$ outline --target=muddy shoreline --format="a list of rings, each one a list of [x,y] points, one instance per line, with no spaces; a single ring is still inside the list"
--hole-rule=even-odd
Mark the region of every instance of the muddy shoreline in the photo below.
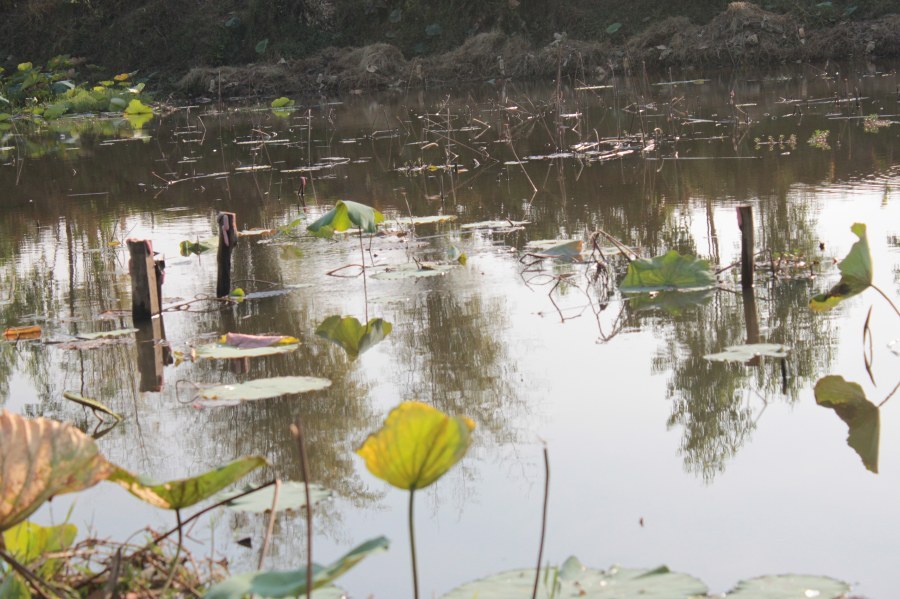
[[[531,80],[554,79],[558,74],[586,84],[600,83],[613,73],[644,69],[648,72],[662,72],[673,67],[680,69],[747,66],[774,66],[788,63],[863,60],[871,62],[900,56],[900,15],[888,15],[874,20],[842,22],[832,26],[808,31],[794,15],[771,13],[747,2],[735,2],[705,25],[695,25],[683,17],[670,17],[619,43],[570,39],[560,36],[541,48],[529,43],[523,36],[495,32],[481,33],[466,40],[460,47],[438,55],[408,58],[392,44],[380,43],[354,48],[329,48],[309,58],[234,66],[193,68],[175,83],[173,92],[190,97],[224,97],[326,92],[360,93],[382,89],[449,85],[497,79]]]

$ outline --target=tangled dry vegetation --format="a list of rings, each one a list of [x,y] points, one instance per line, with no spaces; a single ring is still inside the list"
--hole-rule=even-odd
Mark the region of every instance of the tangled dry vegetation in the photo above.
[[[726,66],[746,64],[775,64],[793,61],[883,57],[900,55],[900,15],[889,15],[873,21],[844,22],[807,32],[795,16],[772,13],[748,2],[735,2],[705,25],[695,25],[683,17],[669,17],[619,44],[605,41],[575,40],[560,36],[547,46],[534,47],[522,36],[494,32],[477,34],[459,47],[441,55],[407,59],[397,47],[382,42],[359,48],[329,48],[313,57],[270,64],[254,64],[241,67],[193,68],[178,83],[179,90],[185,94],[229,97],[294,92],[345,91],[444,84],[502,78],[554,78],[558,72],[581,81],[599,82],[614,70],[643,66],[653,69],[675,66]]]

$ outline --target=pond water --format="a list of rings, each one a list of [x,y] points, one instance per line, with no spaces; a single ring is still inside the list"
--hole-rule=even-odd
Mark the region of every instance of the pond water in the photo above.
[[[300,479],[300,462],[288,425],[302,415],[313,478],[336,493],[315,512],[314,555],[325,563],[366,539],[387,535],[390,551],[369,558],[338,581],[352,597],[411,597],[404,494],[372,476],[353,451],[399,402],[415,398],[476,421],[473,446],[462,462],[437,484],[417,494],[417,539],[422,596],[439,596],[466,581],[536,562],[540,531],[546,443],[551,469],[545,561],[557,565],[573,554],[590,566],[668,567],[693,574],[721,594],[745,577],[791,572],[829,575],[846,580],[869,599],[896,596],[900,555],[900,396],[880,408],[880,438],[869,429],[867,463],[847,443],[848,427],[833,410],[816,405],[814,384],[830,373],[860,384],[871,402],[879,405],[897,385],[900,326],[891,306],[870,289],[827,313],[812,312],[808,298],[838,282],[837,265],[856,240],[849,226],[866,223],[876,283],[896,304],[900,282],[900,77],[895,69],[869,65],[840,71],[804,67],[683,77],[618,77],[600,86],[538,87],[490,82],[469,89],[403,90],[376,96],[298,101],[291,111],[206,105],[179,109],[136,128],[121,119],[61,120],[44,127],[4,126],[0,149],[0,327],[38,324],[43,340],[0,344],[0,405],[12,411],[67,420],[92,433],[95,419],[62,396],[67,390],[98,399],[126,418],[98,441],[110,460],[161,481],[198,473],[242,455],[264,454],[284,479]],[[76,334],[131,326],[126,238],[149,238],[166,259],[165,306],[216,294],[216,250],[182,257],[178,244],[212,237],[218,210],[236,212],[239,229],[287,229],[240,239],[234,251],[233,284],[247,291],[290,291],[222,307],[204,300],[164,314],[166,344],[178,353],[224,332],[288,334],[303,341],[298,351],[235,365],[214,361],[162,363],[150,336],[90,349],[66,349]],[[628,265],[601,233],[606,262],[534,261],[525,244],[545,239],[581,239],[587,251],[598,229],[649,258],[672,249],[708,258],[717,270],[740,259],[740,236],[735,207],[752,205],[759,262],[754,297],[740,294],[739,267],[722,271],[716,291],[672,297],[622,296],[618,287]],[[145,507],[115,486],[104,482],[88,492],[60,498],[38,513],[38,521],[60,521],[74,502],[73,520],[83,532],[123,539],[145,527],[170,528],[173,515]],[[253,569],[266,519],[220,511],[191,529],[192,550],[200,558],[228,556],[233,572]],[[224,407],[199,407],[191,403],[192,383],[222,383],[285,375],[325,376],[334,383],[325,391]],[[328,276],[335,268],[361,262],[356,236],[309,237],[305,226],[341,199],[370,204],[386,214],[386,233],[364,240],[368,278]],[[314,332],[331,315],[382,318],[393,325],[385,339],[356,358]],[[293,513],[277,519],[271,562],[283,568],[303,564],[305,524]],[[749,340],[787,345],[788,359],[758,358],[751,364],[713,362],[703,357]],[[423,261],[451,263],[458,250],[468,259],[440,276],[380,280],[374,273]],[[398,220],[408,215],[457,217],[451,222],[408,227]],[[863,330],[871,306],[872,377],[865,370]],[[498,230],[462,227],[485,220],[528,221]],[[256,540],[252,551],[235,544],[246,535]]]

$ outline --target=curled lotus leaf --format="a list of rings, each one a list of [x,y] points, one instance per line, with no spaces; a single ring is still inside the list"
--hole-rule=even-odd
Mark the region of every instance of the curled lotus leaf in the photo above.
[[[228,464],[193,477],[161,483],[151,483],[126,470],[117,467],[109,477],[110,481],[120,485],[131,494],[152,505],[166,509],[180,509],[191,506],[212,496],[243,477],[253,470],[266,464],[265,458],[258,456],[246,456],[233,461]]]
[[[434,483],[465,455],[470,443],[471,432],[476,424],[469,418],[458,416],[450,416],[425,403],[411,401],[402,403],[391,411],[380,430],[369,436],[357,452],[365,461],[367,467],[372,474],[396,487],[406,490],[421,489]]]
[[[538,599],[549,599],[553,597],[582,597],[586,599],[692,599],[706,596],[707,588],[703,582],[689,575],[670,571],[665,565],[652,570],[623,568],[616,566],[604,571],[585,568],[576,558],[569,558],[561,567],[542,570],[537,595]],[[532,568],[509,571],[463,585],[444,595],[443,599],[513,599],[532,596],[536,571]]]
[[[212,587],[205,595],[205,599],[241,599],[247,596],[258,596],[277,599],[299,597],[307,592],[307,569],[303,567],[296,570],[285,571],[252,572],[234,576]],[[361,544],[328,566],[312,565],[312,588],[316,589],[327,585],[354,566],[367,556],[388,549],[389,541],[384,537],[379,537]],[[322,598],[335,596],[331,591]],[[318,593],[313,593],[312,597],[319,597]]]
[[[839,264],[839,270],[842,274],[840,281],[827,292],[813,297],[809,303],[811,308],[818,311],[828,311],[844,300],[860,293],[871,286],[873,277],[872,260],[866,233],[866,224],[856,223],[851,226],[851,230],[858,238],[846,256]]]
[[[71,425],[44,418],[28,419],[4,410],[0,414],[0,532],[25,520],[47,500],[56,495],[80,491],[88,488],[109,477],[115,468],[100,453],[93,439]]]
[[[362,325],[356,317],[335,315],[329,317],[316,328],[316,335],[329,340],[343,348],[351,358],[355,358],[383,340],[392,331],[392,324],[380,318],[370,319],[366,325]]]
[[[622,292],[634,293],[676,289],[692,289],[709,288],[715,286],[716,279],[707,260],[698,259],[692,256],[682,255],[671,249],[667,254],[649,259],[634,260],[629,264],[627,274],[621,285]]]
[[[339,200],[332,209],[307,227],[309,231],[319,236],[330,237],[334,232],[345,231],[353,227],[360,229],[363,233],[376,233],[378,223],[384,222],[384,215],[370,206],[351,201]]]

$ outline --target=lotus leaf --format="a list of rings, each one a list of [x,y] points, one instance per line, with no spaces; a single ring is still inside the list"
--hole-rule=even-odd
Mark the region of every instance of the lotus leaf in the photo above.
[[[709,288],[715,286],[716,280],[710,268],[708,261],[680,254],[673,249],[664,255],[655,257],[651,259],[641,259],[632,261],[629,265],[626,276],[621,285],[621,291],[631,293],[677,289],[688,289]]]
[[[850,586],[844,582],[830,578],[821,576],[791,575],[779,575],[775,576],[765,576],[740,582],[735,589],[725,594],[725,599],[837,599],[845,596],[850,590]]]
[[[295,102],[287,97],[281,97],[274,99],[271,103],[271,108],[282,108],[289,107],[293,106]]]
[[[541,576],[537,597],[543,599],[554,597],[581,597],[588,599],[684,599],[706,596],[707,588],[703,582],[689,575],[671,572],[665,566],[652,570],[619,568],[615,566],[604,572],[585,568],[571,557],[559,570],[552,569]],[[536,571],[532,568],[504,572],[484,579],[468,583],[444,595],[443,599],[517,599],[531,596]]]
[[[851,226],[851,230],[858,238],[847,255],[839,264],[839,269],[842,275],[840,281],[826,293],[817,295],[811,299],[809,304],[812,309],[819,311],[828,311],[844,300],[860,293],[871,285],[873,276],[872,261],[866,234],[866,224],[856,223]]]
[[[758,356],[777,358],[786,358],[790,350],[785,346],[780,344],[760,343],[755,344],[750,344],[730,346],[726,347],[724,351],[719,353],[705,355],[704,358],[711,361],[734,362],[744,363]]]
[[[426,264],[422,263],[421,269],[417,264],[406,265],[389,270],[385,270],[375,274],[370,278],[381,280],[397,280],[421,278],[436,276],[441,276],[456,267],[452,265],[434,264]]]
[[[84,406],[96,412],[100,412],[112,416],[115,420],[120,421],[124,418],[121,415],[113,411],[103,404],[93,399],[84,397],[76,393],[67,391],[62,394],[64,398]]]
[[[841,376],[831,375],[822,378],[815,385],[814,392],[817,404],[834,410],[840,418],[848,425],[849,431],[847,443],[860,457],[868,470],[877,473],[878,469],[880,426],[880,416],[879,409],[867,399],[860,385],[855,383],[845,381]]]
[[[327,339],[340,346],[353,358],[366,351],[384,339],[392,331],[392,324],[380,318],[371,319],[364,327],[355,317],[335,315],[329,317],[317,327],[315,335]]]
[[[213,237],[200,241],[192,242],[186,239],[179,244],[179,249],[181,256],[186,257],[192,254],[200,254],[218,247],[218,237]]]
[[[192,356],[194,360],[203,359],[238,359],[278,354],[292,352],[299,348],[299,343],[292,343],[277,345],[271,345],[260,347],[250,347],[246,348],[236,347],[223,343],[214,343],[198,346],[192,349]]]
[[[44,502],[55,495],[79,491],[88,488],[109,477],[114,468],[100,453],[93,440],[72,425],[43,418],[27,419],[4,410],[0,414],[0,531],[6,530],[24,520],[40,507]]]
[[[531,246],[532,252],[537,255],[567,260],[571,260],[580,258],[583,248],[583,240],[542,240]]]
[[[135,115],[152,114],[153,111],[152,108],[144,104],[138,99],[134,97],[128,104],[124,111],[126,115]]]
[[[367,467],[372,474],[401,489],[412,490],[424,488],[436,481],[464,456],[470,443],[470,434],[476,424],[469,418],[458,416],[450,416],[425,403],[411,401],[402,403],[391,411],[379,431],[369,436],[357,452],[365,461]]]
[[[228,333],[218,338],[218,343],[241,349],[250,349],[264,347],[290,345],[298,344],[299,340],[295,337],[282,335],[255,335],[235,333]]]
[[[457,215],[434,215],[432,216],[395,217],[390,219],[390,224],[409,225],[425,225],[457,221]]]
[[[107,338],[123,337],[131,334],[137,332],[137,329],[133,328],[126,329],[121,329],[106,331],[102,331],[91,333],[81,333],[76,335],[77,338],[83,340],[93,340]]]
[[[271,510],[274,496],[274,486],[269,486],[237,498],[224,505],[236,511],[246,512],[263,513]],[[306,506],[306,495],[304,482],[288,481],[280,483],[276,511],[298,510]],[[310,499],[314,505],[331,498],[334,494],[331,490],[314,483],[309,485],[310,489]],[[231,491],[219,495],[216,499],[223,501],[250,489],[246,488],[241,491]]]
[[[130,493],[149,504],[166,509],[180,509],[191,506],[210,497],[227,486],[235,482],[253,470],[266,464],[265,458],[258,456],[246,456],[233,461],[226,465],[193,477],[156,484],[146,482],[130,472],[117,467],[109,477],[110,481],[120,485]]]
[[[249,595],[253,595],[270,598],[298,597],[306,592],[307,572],[305,567],[291,571],[253,572],[235,576],[211,588],[204,597],[208,599],[240,599]],[[385,537],[378,537],[358,546],[328,566],[313,565],[313,589],[325,586],[354,566],[367,556],[387,549],[389,542]]]
[[[482,221],[473,223],[469,223],[461,225],[461,229],[467,230],[476,229],[517,229],[531,223],[528,221],[496,220],[490,221]]]
[[[25,521],[2,533],[6,549],[17,561],[27,566],[39,560],[49,553],[62,551],[69,548],[75,540],[77,533],[76,525],[66,523],[54,526],[45,527],[29,521]],[[52,578],[61,564],[59,559],[44,559],[36,571],[43,578]],[[0,596],[7,597],[8,595],[2,593],[2,588],[0,588]]]
[[[339,200],[332,209],[307,227],[309,231],[319,236],[330,237],[337,231],[345,231],[355,226],[365,233],[376,233],[377,225],[385,220],[383,214],[371,207],[356,202]]]
[[[201,405],[214,405],[218,402],[233,402],[266,399],[283,395],[294,394],[316,391],[329,387],[332,383],[329,379],[304,376],[284,376],[258,379],[235,384],[222,384],[200,390],[197,395],[200,399],[207,400]]]

